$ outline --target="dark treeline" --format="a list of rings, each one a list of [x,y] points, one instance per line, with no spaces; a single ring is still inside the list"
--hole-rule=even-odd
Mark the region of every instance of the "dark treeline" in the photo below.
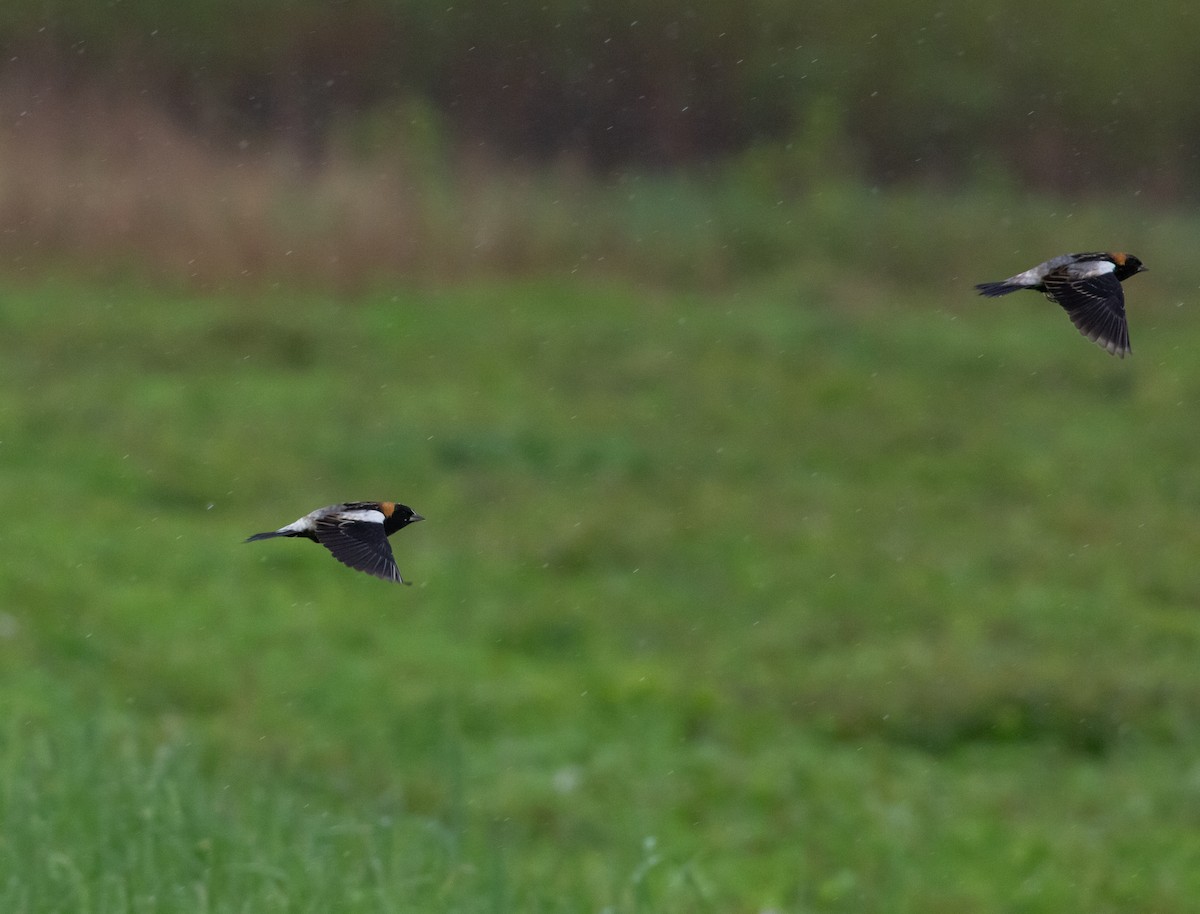
[[[197,130],[234,140],[259,132],[288,139],[311,163],[319,163],[332,136],[363,116],[399,129],[415,101],[433,113],[458,144],[534,165],[567,155],[600,170],[703,162],[763,145],[804,149],[798,162],[875,182],[1011,180],[1068,191],[1119,187],[1164,198],[1200,192],[1196,150],[1200,137],[1200,58],[1194,50],[1199,14],[1192,5],[1144,5],[1137,10],[1108,0],[1087,5],[1086,16],[1061,0],[950,4],[923,0],[819,0],[698,0],[688,3],[635,0],[436,0],[112,0],[9,0],[0,12],[5,84],[36,95],[95,85],[148,98]]]

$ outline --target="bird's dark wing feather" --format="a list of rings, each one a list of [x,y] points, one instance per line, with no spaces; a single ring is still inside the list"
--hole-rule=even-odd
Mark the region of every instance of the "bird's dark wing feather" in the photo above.
[[[1131,351],[1122,287],[1120,281],[1111,273],[1083,278],[1072,278],[1059,270],[1047,275],[1044,281],[1047,296],[1062,306],[1081,333],[1111,353],[1122,357]]]
[[[334,516],[317,522],[316,534],[318,541],[328,549],[339,562],[387,581],[405,583],[396,563],[382,524],[364,521],[340,520]]]

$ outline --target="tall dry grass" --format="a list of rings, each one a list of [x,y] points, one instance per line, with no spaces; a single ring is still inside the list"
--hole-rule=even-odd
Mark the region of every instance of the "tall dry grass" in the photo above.
[[[432,280],[473,275],[514,275],[607,262],[614,246],[634,244],[603,230],[587,212],[596,181],[570,164],[537,173],[451,150],[448,142],[410,144],[403,111],[390,119],[390,128],[364,147],[355,124],[338,131],[318,163],[308,162],[288,137],[253,132],[241,137],[184,125],[162,105],[101,87],[45,91],[13,83],[0,86],[0,269],[11,274],[63,268],[92,275],[140,273],[158,280],[210,287],[238,284],[312,284],[351,289],[397,277]]]

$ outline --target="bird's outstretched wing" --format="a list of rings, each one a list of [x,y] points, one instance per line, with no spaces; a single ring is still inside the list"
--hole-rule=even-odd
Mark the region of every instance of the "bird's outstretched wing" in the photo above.
[[[1111,272],[1087,277],[1072,277],[1064,271],[1055,271],[1046,276],[1044,282],[1047,296],[1062,306],[1081,333],[1110,353],[1122,358],[1131,351],[1122,284]]]
[[[327,548],[339,562],[387,581],[405,583],[396,563],[382,523],[334,515],[317,521],[315,531],[318,542]]]

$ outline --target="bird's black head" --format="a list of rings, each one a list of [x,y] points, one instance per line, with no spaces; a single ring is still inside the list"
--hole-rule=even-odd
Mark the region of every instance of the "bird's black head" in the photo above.
[[[1114,273],[1118,279],[1122,281],[1139,272],[1145,271],[1147,269],[1136,255],[1121,253],[1115,253],[1111,255],[1115,266]]]
[[[393,502],[382,502],[379,507],[385,518],[384,523],[385,531],[388,535],[412,523],[424,520],[424,518],[405,505]]]

